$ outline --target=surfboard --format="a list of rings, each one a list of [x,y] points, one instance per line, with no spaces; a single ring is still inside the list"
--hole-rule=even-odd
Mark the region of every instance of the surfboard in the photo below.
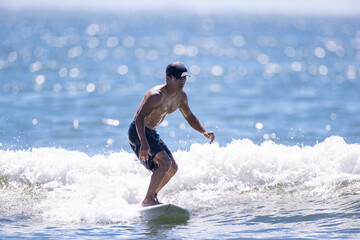
[[[140,212],[141,218],[145,219],[146,220],[165,220],[188,219],[189,217],[189,211],[186,209],[181,207],[174,204],[164,203],[166,204],[161,204],[153,206],[146,207],[142,207],[139,212]]]

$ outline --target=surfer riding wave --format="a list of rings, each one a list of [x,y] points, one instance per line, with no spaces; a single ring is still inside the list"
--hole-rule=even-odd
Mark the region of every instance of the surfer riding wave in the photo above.
[[[191,111],[188,102],[187,96],[183,89],[186,82],[186,77],[190,76],[184,64],[180,62],[171,62],[166,69],[166,83],[162,85],[156,86],[147,91],[137,110],[133,121],[130,125],[128,133],[129,141],[130,145],[144,166],[148,169],[153,172],[147,193],[142,203],[142,206],[149,206],[161,204],[157,199],[158,192],[167,184],[177,171],[178,167],[173,156],[168,148],[158,135],[156,129],[163,121],[167,115],[179,109],[183,116],[192,128],[204,135],[212,143],[215,137],[214,133],[206,131],[197,118]]]

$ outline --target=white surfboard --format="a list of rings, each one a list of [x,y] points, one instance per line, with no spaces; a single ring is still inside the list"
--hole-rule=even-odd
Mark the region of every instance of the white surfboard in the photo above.
[[[171,204],[167,203],[165,204],[161,204],[153,206],[146,207],[142,207],[139,212],[140,212],[141,217],[146,220],[164,220],[168,219],[169,220],[184,219],[188,219],[189,217],[189,211],[186,209],[181,207],[174,204]]]

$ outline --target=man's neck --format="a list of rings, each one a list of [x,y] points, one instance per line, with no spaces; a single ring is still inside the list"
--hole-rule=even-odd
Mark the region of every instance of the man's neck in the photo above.
[[[171,89],[169,85],[165,84],[164,89],[165,96],[166,95],[171,97],[177,93],[177,92],[178,91]]]

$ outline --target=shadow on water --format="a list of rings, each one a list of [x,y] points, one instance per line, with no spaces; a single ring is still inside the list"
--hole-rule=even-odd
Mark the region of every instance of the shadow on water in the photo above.
[[[168,236],[168,232],[173,230],[174,229],[181,227],[187,226],[190,216],[175,217],[171,217],[167,216],[168,217],[161,217],[154,219],[146,221],[144,221],[144,230],[147,231],[143,234],[149,237],[162,238]]]

